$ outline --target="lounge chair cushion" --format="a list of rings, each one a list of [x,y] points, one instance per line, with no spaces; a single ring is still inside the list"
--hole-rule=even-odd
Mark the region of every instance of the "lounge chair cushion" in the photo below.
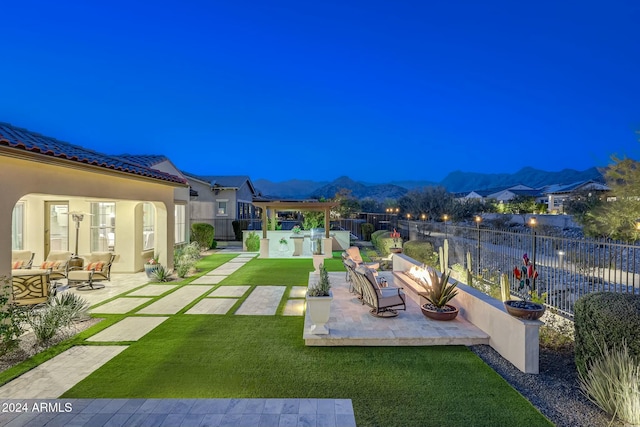
[[[62,263],[62,261],[45,261],[40,265],[40,269],[45,269],[45,270],[49,269],[56,270],[60,269],[60,267]]]
[[[16,261],[12,263],[12,269],[21,269],[24,264],[24,262],[22,261]]]

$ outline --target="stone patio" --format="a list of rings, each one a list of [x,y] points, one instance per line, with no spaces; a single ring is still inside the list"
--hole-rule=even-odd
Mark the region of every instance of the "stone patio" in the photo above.
[[[422,313],[419,306],[406,296],[407,311],[400,311],[396,318],[382,318],[371,316],[369,307],[362,304],[355,295],[350,293],[344,272],[329,273],[333,294],[331,309],[331,316],[327,325],[330,332],[325,335],[315,335],[308,332],[311,326],[311,322],[308,313],[305,316],[305,325],[303,335],[306,346],[422,346],[445,345],[466,345],[489,344],[489,336],[478,328],[460,316],[453,320],[444,322],[428,319]],[[381,276],[386,278],[389,284],[393,285],[393,276],[391,272],[380,272]]]

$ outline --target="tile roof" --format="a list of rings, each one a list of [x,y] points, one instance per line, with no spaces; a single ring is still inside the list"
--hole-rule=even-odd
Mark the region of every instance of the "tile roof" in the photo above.
[[[165,181],[183,184],[187,182],[183,178],[153,169],[141,164],[128,161],[126,159],[108,155],[65,142],[5,123],[0,122],[0,146],[4,146],[19,150],[72,161],[103,168]]]
[[[186,176],[194,178],[209,183],[212,187],[216,186],[228,188],[240,188],[244,183],[248,181],[251,188],[254,189],[249,176],[244,175],[234,176],[216,176],[208,175],[206,176],[198,175],[182,171]]]
[[[163,155],[141,155],[125,154],[121,154],[114,157],[120,158],[129,162],[141,165],[150,168],[156,165],[165,161],[170,161],[167,157]]]

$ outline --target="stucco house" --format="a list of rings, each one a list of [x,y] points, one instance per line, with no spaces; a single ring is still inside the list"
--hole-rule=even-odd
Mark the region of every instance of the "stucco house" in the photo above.
[[[77,229],[77,247],[80,255],[101,251],[110,251],[119,255],[112,268],[113,273],[142,271],[145,260],[156,253],[164,265],[172,268],[174,244],[186,233],[189,186],[183,177],[131,161],[84,148],[5,123],[0,123],[0,177],[5,184],[0,199],[0,275],[10,276],[12,248],[35,252],[34,265],[39,265],[51,249],[76,251],[76,225],[72,220],[73,213],[85,214]]]
[[[259,194],[248,176],[203,176],[186,172],[183,172],[192,190],[190,205],[190,223],[207,223],[215,226],[215,238],[221,240],[234,240],[235,236],[232,225],[232,221],[241,219],[252,220],[259,220],[260,216],[259,212],[253,204],[254,198]]]

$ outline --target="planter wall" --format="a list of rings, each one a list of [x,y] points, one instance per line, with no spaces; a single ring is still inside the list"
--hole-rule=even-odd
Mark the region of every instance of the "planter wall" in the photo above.
[[[459,281],[457,288],[459,293],[450,303],[459,309],[459,315],[489,335],[489,344],[502,356],[523,372],[535,374],[539,373],[539,328],[543,323],[538,320],[524,320],[511,316],[506,310],[502,302],[495,299]],[[394,254],[393,259],[393,267],[394,273],[407,271],[414,265],[420,266],[420,263],[403,254]]]

